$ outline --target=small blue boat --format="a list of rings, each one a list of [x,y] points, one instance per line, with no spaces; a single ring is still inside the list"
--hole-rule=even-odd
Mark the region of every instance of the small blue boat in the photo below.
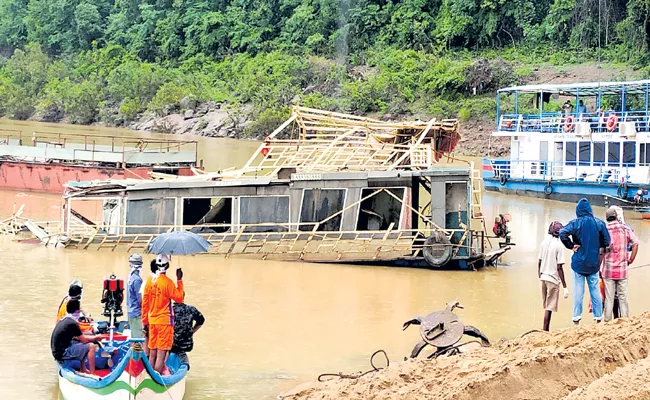
[[[169,373],[162,375],[155,371],[142,348],[143,339],[130,339],[130,330],[123,330],[127,323],[117,323],[116,318],[122,315],[121,305],[123,298],[124,281],[113,276],[104,280],[104,289],[102,300],[104,307],[103,315],[110,318],[108,322],[95,323],[96,330],[100,326],[107,327],[110,332],[104,335],[100,343],[100,348],[95,357],[95,376],[78,372],[80,366],[78,361],[57,363],[60,394],[66,400],[129,400],[136,399],[143,400],[182,399],[185,392],[185,383],[189,365],[181,362],[176,354],[170,353],[165,364]]]

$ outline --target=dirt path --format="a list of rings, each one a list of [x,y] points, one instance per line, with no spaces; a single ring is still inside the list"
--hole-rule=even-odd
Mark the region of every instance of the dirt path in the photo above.
[[[429,360],[412,360],[392,365],[387,369],[367,375],[357,380],[338,380],[325,383],[311,383],[303,385],[280,397],[286,400],[331,400],[344,398],[362,400],[393,400],[411,398],[445,400],[459,400],[482,399],[486,400],[509,399],[521,400],[544,399],[588,400],[603,399],[650,399],[650,359],[646,359],[650,346],[650,312],[636,317],[593,326],[561,330],[550,333],[536,332],[521,338],[501,342],[489,348],[481,348],[463,355]]]

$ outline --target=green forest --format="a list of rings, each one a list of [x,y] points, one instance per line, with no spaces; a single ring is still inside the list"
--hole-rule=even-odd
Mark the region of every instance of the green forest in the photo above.
[[[256,137],[285,117],[291,104],[390,117],[410,115],[457,117],[463,120],[494,116],[494,89],[527,79],[533,72],[530,66],[542,64],[561,65],[600,61],[629,64],[643,72],[650,55],[650,0],[0,0],[0,115],[11,118],[91,124],[124,125],[146,113],[158,115],[182,111],[181,99],[221,103],[234,117],[251,121],[243,134]]]

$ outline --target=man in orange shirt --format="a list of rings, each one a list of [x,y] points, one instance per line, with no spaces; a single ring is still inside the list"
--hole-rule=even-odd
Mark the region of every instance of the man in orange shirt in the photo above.
[[[158,268],[156,277],[144,289],[142,308],[143,325],[148,332],[148,346],[150,350],[150,363],[157,372],[161,374],[165,368],[165,363],[168,351],[172,348],[174,334],[173,329],[174,322],[173,317],[172,301],[183,302],[184,298],[183,273],[179,267],[176,271],[177,285],[174,285],[173,281],[165,275],[169,265],[169,257],[165,255],[157,255],[156,262]]]
[[[76,300],[81,301],[82,296],[83,288],[82,282],[76,279],[70,283],[67,297],[66,295],[61,302],[57,315],[57,323],[63,318],[67,316],[66,308],[69,301],[72,300]],[[78,320],[79,327],[81,328],[82,332],[91,334],[93,330],[90,320],[84,315],[83,311],[81,311],[81,316]]]

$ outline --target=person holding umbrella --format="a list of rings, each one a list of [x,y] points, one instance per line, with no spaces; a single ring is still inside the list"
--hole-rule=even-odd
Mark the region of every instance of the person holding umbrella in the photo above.
[[[170,260],[168,255],[160,254],[156,257],[157,270],[156,275],[145,287],[142,302],[142,322],[148,335],[148,344],[151,364],[156,371],[162,375],[165,365],[167,354],[172,348],[174,336],[174,318],[172,310],[172,300],[176,302],[183,302],[184,298],[183,272],[179,267],[176,271],[177,285],[166,275]]]

